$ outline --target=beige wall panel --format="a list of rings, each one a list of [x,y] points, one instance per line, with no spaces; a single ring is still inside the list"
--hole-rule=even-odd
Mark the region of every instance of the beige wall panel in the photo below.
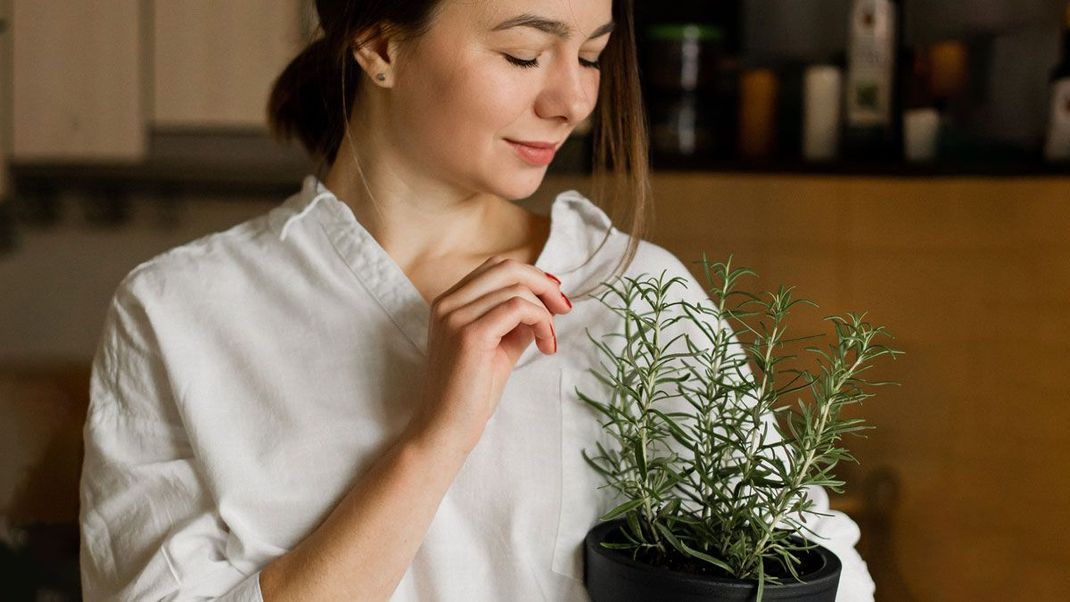
[[[142,158],[146,148],[146,133],[144,128],[141,27],[138,0],[112,0],[105,2],[86,0],[13,0],[14,120],[13,157],[18,160],[128,161]]]
[[[272,83],[303,46],[305,37],[302,0],[287,0],[266,3],[261,0],[229,0],[222,2],[211,0],[156,0],[152,3],[154,28],[153,124],[165,127],[217,127],[266,128],[265,109]]]

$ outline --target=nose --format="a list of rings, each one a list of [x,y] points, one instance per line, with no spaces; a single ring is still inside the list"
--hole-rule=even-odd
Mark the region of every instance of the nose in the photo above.
[[[570,125],[577,125],[592,112],[597,99],[599,80],[598,70],[580,65],[578,59],[566,56],[556,62],[547,77],[544,88],[538,98],[535,108],[537,115],[544,119],[562,119]]]

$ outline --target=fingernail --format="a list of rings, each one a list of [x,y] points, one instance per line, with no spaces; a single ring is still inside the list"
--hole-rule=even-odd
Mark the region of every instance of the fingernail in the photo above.
[[[552,274],[548,272],[545,272],[546,276],[553,280],[559,284],[562,282],[557,278],[557,277]]]
[[[572,303],[564,293],[561,293],[562,296],[565,301],[568,305],[569,308],[572,308]]]

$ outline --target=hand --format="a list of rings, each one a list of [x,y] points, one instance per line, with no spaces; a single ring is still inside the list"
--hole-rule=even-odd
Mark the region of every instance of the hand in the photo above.
[[[556,313],[567,313],[572,307],[560,290],[559,283],[535,266],[494,255],[432,301],[429,325],[427,370],[423,390],[424,404],[417,412],[409,429],[417,434],[459,443],[468,451],[478,442],[486,423],[495,411],[505,385],[519,357],[535,338],[539,349],[546,354],[556,353],[557,347],[553,318]]]

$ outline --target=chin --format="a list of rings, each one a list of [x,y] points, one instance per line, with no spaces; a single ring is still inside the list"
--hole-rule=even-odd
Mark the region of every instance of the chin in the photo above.
[[[497,189],[496,195],[509,200],[518,200],[527,198],[533,195],[539,188],[543,182],[546,171],[544,168],[540,170],[525,170],[521,173],[513,174],[511,179],[501,182]]]
[[[493,162],[480,169],[478,179],[472,182],[476,190],[508,200],[518,200],[527,198],[534,194],[542,184],[547,171],[546,167],[539,168],[513,164],[502,164]]]
[[[503,157],[491,157],[489,161],[479,163],[479,167],[473,171],[469,171],[469,181],[474,189],[505,199],[512,200],[526,199],[536,193],[544,181],[549,165],[539,167],[526,164],[511,156]]]

